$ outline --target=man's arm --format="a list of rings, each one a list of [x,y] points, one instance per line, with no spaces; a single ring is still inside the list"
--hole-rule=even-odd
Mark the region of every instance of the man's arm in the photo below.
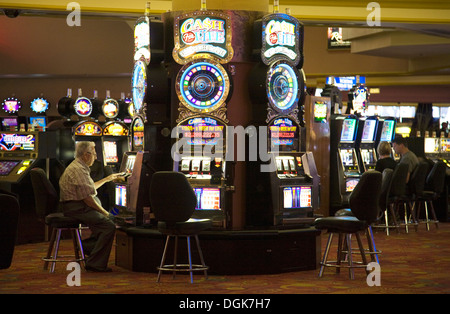
[[[112,174],[104,178],[103,178],[96,182],[94,182],[95,189],[97,190],[99,188],[104,184],[111,181],[116,179],[122,176],[120,175],[122,174],[116,173],[114,174]]]
[[[93,196],[89,196],[84,199],[83,200],[86,205],[94,209],[108,218],[109,212],[104,209],[101,205],[97,203]]]

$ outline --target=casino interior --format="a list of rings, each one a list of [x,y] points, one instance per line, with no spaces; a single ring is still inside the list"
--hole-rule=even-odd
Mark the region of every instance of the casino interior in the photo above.
[[[382,264],[389,256],[379,244],[401,236],[404,240],[425,234],[444,235],[449,218],[450,144],[450,3],[413,0],[403,2],[390,0],[370,1],[231,0],[89,1],[68,2],[56,0],[22,1],[4,0],[0,5],[0,198],[0,242],[9,244],[0,249],[0,276],[14,272],[17,252],[28,245],[40,245],[54,275],[42,270],[44,256],[37,256],[35,271],[49,277],[63,273],[68,260],[58,263],[59,235],[53,249],[54,231],[63,229],[61,245],[75,251],[74,259],[82,265],[85,258],[81,239],[90,233],[78,220],[69,225],[58,209],[59,177],[74,158],[75,143],[88,140],[96,144],[97,159],[90,171],[94,182],[114,173],[122,173],[121,179],[104,185],[97,194],[117,226],[111,261],[114,272],[149,273],[174,272],[196,274],[195,281],[203,284],[207,273],[211,276],[232,276],[314,272],[324,279],[331,274],[325,267],[347,268],[350,279],[366,279],[363,268],[370,262]],[[407,146],[420,160],[407,183],[399,167],[381,173],[375,169],[381,157],[377,149],[380,142],[392,142],[397,135],[406,138]],[[40,195],[33,176],[37,167],[43,169],[46,189]],[[160,172],[168,176],[166,189],[151,184]],[[189,216],[170,215],[167,207],[189,212]],[[390,155],[400,166],[401,157],[393,149]],[[195,197],[196,206],[190,206],[184,195]],[[336,262],[326,259],[337,250]],[[332,234],[339,234],[338,243],[333,242]],[[450,276],[445,291],[450,292]],[[165,257],[174,263],[166,266]],[[40,204],[44,194],[47,203]]]

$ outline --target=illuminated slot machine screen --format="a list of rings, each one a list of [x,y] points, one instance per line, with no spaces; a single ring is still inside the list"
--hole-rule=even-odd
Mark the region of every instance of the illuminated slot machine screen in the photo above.
[[[440,148],[442,153],[449,153],[450,151],[450,138],[441,138],[440,141]]]
[[[376,163],[376,160],[374,154],[374,150],[364,149],[361,150],[361,155],[362,159],[365,164],[372,164]]]
[[[288,209],[301,208],[305,208],[312,207],[311,194],[312,196],[312,187],[308,186],[294,186],[292,187],[287,187],[283,188],[283,204],[284,208]]]
[[[104,141],[103,144],[104,149],[105,161],[108,163],[117,163],[119,159],[118,160],[117,147],[117,143],[114,141]]]
[[[357,165],[356,155],[355,154],[353,149],[341,149],[340,152],[340,154],[343,166],[346,167],[352,167]]]
[[[346,192],[352,192],[358,183],[359,181],[359,179],[351,179],[346,181]]]
[[[133,121],[132,129],[131,127],[132,133],[132,138],[133,150],[135,151],[142,150],[144,145],[144,124],[142,119],[138,118]]]
[[[223,150],[223,146],[225,142],[225,125],[219,121],[215,119],[208,117],[197,117],[188,120],[178,125],[179,131],[182,136],[186,141],[187,144],[191,145],[194,150],[194,146],[207,146],[211,147],[211,151],[218,152]]]
[[[124,184],[116,184],[115,189],[115,205],[119,207],[126,208],[127,208],[128,202],[127,204],[128,199],[127,198],[127,186]]]
[[[14,168],[18,165],[20,161],[0,161],[0,176],[8,176]]]
[[[2,130],[7,131],[13,131],[13,132],[18,130],[19,125],[18,121],[18,117],[6,117],[2,118]]]
[[[269,143],[270,151],[290,151],[290,152],[299,150],[299,127],[291,119],[287,118],[276,118],[268,126],[269,130]]]
[[[36,128],[40,129],[45,130],[47,124],[46,122],[46,118],[44,117],[30,117],[29,120],[30,125],[32,125]]]
[[[0,133],[0,150],[5,151],[35,151],[36,138],[34,134],[22,134]]]
[[[364,142],[373,142],[375,139],[377,120],[373,120],[369,119],[365,121],[363,129],[361,141]]]
[[[357,120],[355,119],[345,119],[343,122],[341,134],[341,139],[340,137],[341,142],[353,142],[355,137],[356,131],[356,124]]]
[[[439,153],[439,138],[425,138],[425,143],[424,152],[427,153]]]
[[[319,123],[327,123],[327,104],[323,102],[318,102],[317,100],[314,104],[314,122]]]
[[[393,120],[385,120],[383,124],[382,130],[381,132],[380,141],[384,141],[391,142],[393,138],[394,134],[395,121]]]
[[[194,191],[197,198],[197,203],[196,210],[221,210],[221,192],[219,188],[194,188]]]

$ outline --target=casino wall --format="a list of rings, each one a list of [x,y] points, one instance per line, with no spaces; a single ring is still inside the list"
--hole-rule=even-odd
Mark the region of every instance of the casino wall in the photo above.
[[[133,44],[132,27],[135,19],[101,16],[82,18],[82,25],[78,27],[67,26],[65,15],[53,16],[19,16],[13,19],[0,14],[0,98],[4,99],[14,94],[25,104],[19,114],[28,116],[33,114],[27,104],[42,93],[52,104],[47,115],[57,117],[56,102],[66,94],[69,87],[75,96],[80,87],[84,96],[93,97],[93,91],[97,90],[100,98],[104,98],[106,90],[110,90],[112,98],[119,98],[121,93],[130,94]],[[383,57],[351,53],[350,50],[331,51],[327,49],[326,35],[327,27],[308,24],[305,28],[304,54],[305,58],[304,69],[307,81],[307,87],[323,87],[326,76],[366,75],[368,87],[382,87],[380,93],[371,95],[371,102],[413,102],[450,103],[450,80],[447,75],[431,76],[426,72],[411,73],[411,61],[406,58]],[[344,102],[348,95],[343,93]]]

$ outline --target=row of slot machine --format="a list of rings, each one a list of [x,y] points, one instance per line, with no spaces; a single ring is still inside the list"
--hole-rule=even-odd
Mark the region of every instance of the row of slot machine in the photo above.
[[[2,102],[2,110],[9,115],[0,117],[1,122],[0,145],[0,184],[4,189],[10,190],[12,184],[20,184],[30,170],[36,165],[39,160],[43,160],[49,158],[55,158],[56,147],[54,134],[45,132],[47,123],[46,111],[48,111],[50,104],[44,97],[38,97],[31,101],[30,106],[37,116],[28,117],[19,115],[23,105],[21,101],[15,97],[9,97]]]
[[[133,100],[137,113],[130,127],[132,150],[126,153],[119,171],[127,177],[125,182],[116,184],[115,205],[119,211],[117,216],[135,218],[136,225],[145,224],[151,220],[150,202],[143,194],[148,195],[148,185],[154,172],[168,169],[185,174],[197,196],[198,202],[193,218],[211,218],[216,228],[229,228],[233,193],[234,167],[234,135],[231,131],[227,109],[233,90],[232,78],[234,66],[229,64],[233,56],[231,17],[227,12],[203,9],[199,11],[187,12],[173,17],[173,48],[171,55],[178,71],[170,81],[163,66],[165,44],[162,36],[163,22],[145,15],[136,21],[134,29],[135,44],[132,83]],[[246,212],[247,225],[277,225],[311,216],[318,201],[318,177],[312,154],[304,151],[304,133],[302,113],[305,90],[303,71],[303,24],[288,14],[273,13],[255,21],[253,27],[255,67],[252,71],[249,88],[255,117],[263,117],[253,121],[252,128],[264,127],[265,133],[255,132],[265,140],[255,141],[255,146],[242,148],[246,155],[256,153],[269,156],[266,160],[259,159],[255,162],[246,162],[248,187]],[[176,98],[177,105],[168,112],[170,99],[164,98],[165,93]],[[264,208],[253,205],[268,194],[270,198]],[[171,88],[164,86],[167,81],[174,83]],[[261,182],[266,191],[262,192],[258,187]],[[162,163],[162,159],[171,161],[170,165]],[[168,92],[172,87],[176,91],[172,95]],[[260,171],[266,165],[270,171]],[[172,147],[169,135],[174,139]],[[252,140],[247,131],[247,139]],[[256,172],[251,167],[259,167]]]
[[[348,203],[348,197],[359,181],[362,174],[367,171],[374,170],[378,159],[377,148],[379,143],[383,141],[391,143],[395,135],[396,119],[387,117],[383,118],[375,116],[369,117],[360,117],[353,115],[342,116],[338,114],[332,118],[330,125],[332,135],[330,141],[330,159],[331,163],[330,172],[330,202],[332,206],[338,208]],[[392,149],[392,157],[398,161],[398,158]]]

